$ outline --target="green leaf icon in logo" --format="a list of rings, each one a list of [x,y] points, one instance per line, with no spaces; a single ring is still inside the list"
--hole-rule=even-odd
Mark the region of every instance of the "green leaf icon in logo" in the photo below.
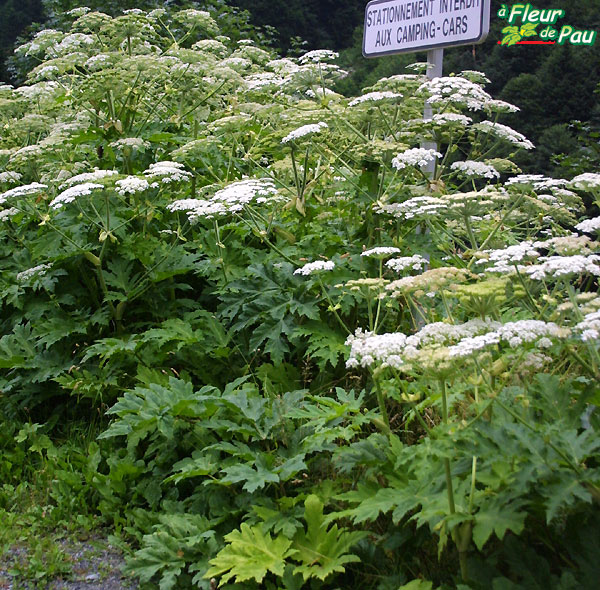
[[[535,30],[536,26],[537,28],[538,23],[527,23],[522,26],[521,27],[519,32],[522,37],[528,37],[533,36],[538,34]]]
[[[510,46],[515,44],[521,40],[522,36],[519,31],[519,27],[515,26],[508,26],[502,29],[502,33],[505,35],[501,42],[501,46],[502,45]]]

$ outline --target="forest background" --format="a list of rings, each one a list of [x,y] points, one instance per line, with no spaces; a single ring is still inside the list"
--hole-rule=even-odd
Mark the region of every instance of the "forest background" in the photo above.
[[[505,117],[505,122],[524,133],[537,146],[535,152],[521,155],[518,164],[525,170],[558,175],[566,168],[570,174],[580,173],[596,160],[599,151],[600,109],[597,92],[600,81],[600,42],[589,47],[557,46],[502,46],[497,43],[502,38],[501,29],[507,24],[496,16],[502,0],[491,0],[491,29],[487,40],[481,45],[445,49],[444,75],[470,68],[484,72],[491,81],[488,90],[493,95],[519,106],[521,110]],[[223,4],[229,6],[247,21],[262,31],[270,46],[281,54],[294,55],[310,49],[329,48],[341,52],[340,65],[350,72],[350,76],[339,83],[338,91],[349,96],[383,77],[402,72],[405,65],[415,60],[415,54],[408,54],[372,59],[363,58],[361,52],[364,10],[367,3],[363,0],[224,0]],[[29,32],[50,25],[68,10],[84,4],[113,15],[125,8],[150,8],[162,5],[201,5],[201,2],[158,2],[150,0],[91,0],[84,2],[73,0],[0,0],[0,82],[20,82],[10,60],[15,42]],[[563,22],[579,29],[600,30],[600,0],[575,0],[563,5],[553,0],[536,0],[535,8],[562,8],[567,10]]]

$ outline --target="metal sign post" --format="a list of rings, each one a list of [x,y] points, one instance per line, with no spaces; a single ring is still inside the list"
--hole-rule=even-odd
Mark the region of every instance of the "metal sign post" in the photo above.
[[[439,48],[440,49],[431,49],[427,51],[427,61],[428,65],[427,72],[427,76],[428,80],[442,76],[443,66],[443,49]],[[434,159],[426,164],[423,168],[423,171],[428,178],[432,179],[434,176],[437,159]],[[423,118],[425,121],[432,119],[433,114],[431,105],[427,100],[425,101]],[[429,142],[422,142],[421,147],[425,149],[429,149],[438,150],[438,146],[436,142],[431,141]]]

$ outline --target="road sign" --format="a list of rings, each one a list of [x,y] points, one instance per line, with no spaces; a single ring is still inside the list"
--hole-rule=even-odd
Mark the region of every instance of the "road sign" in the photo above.
[[[490,0],[373,0],[366,5],[363,41],[363,56],[370,57],[407,52],[412,52],[461,45],[480,43],[485,39],[489,31]]]

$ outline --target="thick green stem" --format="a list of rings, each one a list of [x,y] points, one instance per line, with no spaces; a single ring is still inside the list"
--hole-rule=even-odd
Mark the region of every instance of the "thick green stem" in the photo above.
[[[470,221],[469,215],[466,212],[464,216],[465,222],[465,223],[468,235],[471,242],[471,245],[473,249],[478,250],[479,248],[478,244],[473,231]]]
[[[383,421],[387,428],[389,433],[390,427],[389,418],[385,404],[385,400],[378,381],[375,379],[374,381],[375,383],[377,399],[379,407],[382,417]]]
[[[448,498],[449,508],[451,514],[455,514],[455,505],[451,475],[450,462],[447,457],[444,461],[444,467]],[[443,379],[440,382],[442,397],[442,418],[444,426],[448,424],[448,409],[446,383]]]
[[[477,457],[473,455],[472,460],[471,483],[470,493],[469,500],[469,506],[468,508],[469,514],[472,514],[473,504],[474,500],[474,496],[476,488],[477,461]]]

